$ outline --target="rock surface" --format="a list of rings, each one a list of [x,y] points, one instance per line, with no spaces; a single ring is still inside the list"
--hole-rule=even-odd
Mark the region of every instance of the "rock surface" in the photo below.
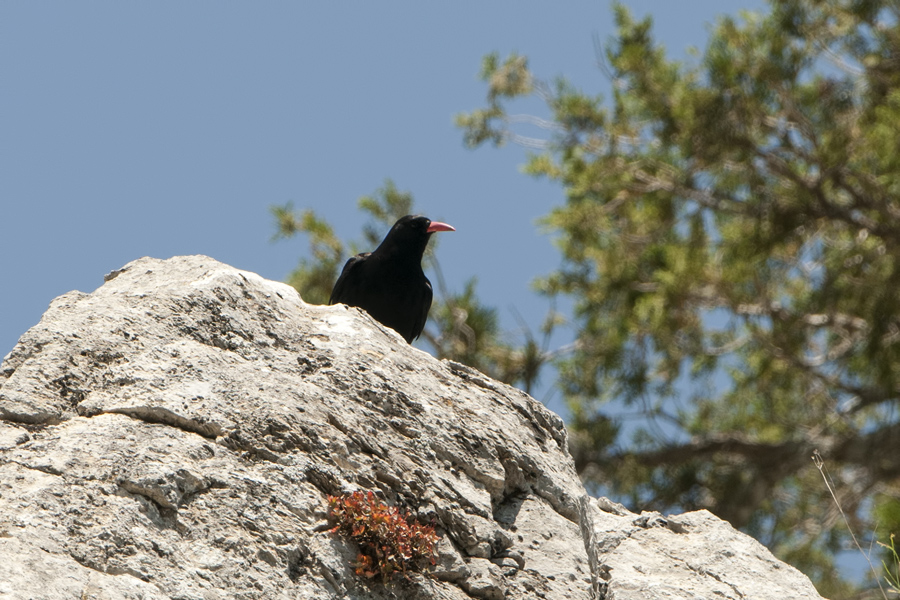
[[[604,499],[589,500],[575,473],[562,420],[527,395],[459,364],[434,360],[355,309],[306,305],[292,288],[199,256],[165,260],[142,258],[107,276],[107,283],[90,294],[72,292],[56,299],[39,323],[26,333],[0,366],[0,598],[213,599],[440,598],[444,599],[819,598],[805,576],[772,558],[762,546],[704,512],[668,517],[635,515]],[[429,577],[417,574],[388,586],[354,574],[355,546],[326,529],[326,496],[372,489],[383,499],[435,524],[441,537],[435,570]]]
[[[664,517],[657,512],[636,514],[605,498],[591,500],[592,510],[593,534],[600,564],[601,596],[608,600],[642,600],[646,599],[689,600],[699,599],[732,600],[817,600],[821,598],[808,578],[797,570],[774,557],[768,549],[751,537],[736,530],[728,523],[703,510]]]

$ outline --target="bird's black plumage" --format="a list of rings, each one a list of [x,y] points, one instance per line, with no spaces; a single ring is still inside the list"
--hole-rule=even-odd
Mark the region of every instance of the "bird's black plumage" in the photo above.
[[[433,297],[432,287],[422,270],[421,261],[430,236],[437,231],[454,231],[454,227],[420,216],[407,215],[398,220],[374,252],[356,255],[347,261],[332,291],[329,304],[341,303],[362,308],[382,324],[395,330],[410,343],[420,335],[424,327]]]

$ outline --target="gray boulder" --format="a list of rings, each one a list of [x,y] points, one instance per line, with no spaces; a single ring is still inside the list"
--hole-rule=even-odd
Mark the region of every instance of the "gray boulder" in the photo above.
[[[804,575],[775,559],[759,544],[705,512],[674,516],[635,515],[604,499],[589,499],[575,473],[562,420],[527,395],[464,366],[432,358],[356,309],[306,305],[292,288],[199,256],[137,260],[108,275],[106,283],[91,294],[72,292],[55,299],[39,323],[25,334],[0,367],[0,598],[204,599],[393,598],[577,599],[600,598],[820,598]],[[326,496],[373,489],[381,499],[435,525],[440,536],[433,573],[395,577],[389,585],[354,573],[357,550],[351,542],[328,531]]]

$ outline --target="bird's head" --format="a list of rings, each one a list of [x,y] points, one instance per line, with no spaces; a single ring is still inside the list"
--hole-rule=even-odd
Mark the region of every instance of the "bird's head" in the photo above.
[[[393,253],[398,252],[416,259],[420,260],[431,234],[440,231],[455,231],[454,227],[438,221],[432,221],[424,216],[414,215],[407,215],[397,221],[384,239],[376,252]]]

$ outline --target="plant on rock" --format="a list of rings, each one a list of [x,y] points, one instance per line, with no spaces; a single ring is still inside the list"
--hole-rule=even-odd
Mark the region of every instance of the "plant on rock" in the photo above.
[[[433,526],[422,525],[402,513],[396,508],[379,501],[372,492],[358,491],[341,497],[328,495],[329,519],[333,525],[331,533],[343,533],[358,544],[360,552],[357,558],[356,575],[372,578],[379,574],[385,583],[398,571],[406,576],[408,572],[423,571],[435,563],[434,553],[438,538]]]

